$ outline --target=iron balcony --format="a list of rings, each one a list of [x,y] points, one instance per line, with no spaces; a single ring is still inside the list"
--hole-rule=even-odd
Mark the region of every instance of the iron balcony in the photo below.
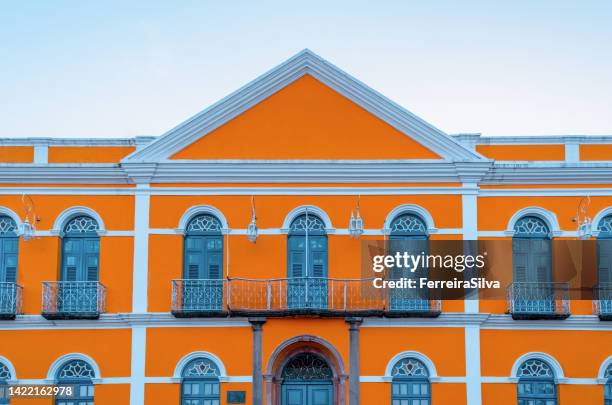
[[[16,315],[21,314],[22,298],[22,286],[11,282],[0,282],[0,319],[15,319]]]
[[[564,319],[570,316],[569,284],[556,282],[514,282],[507,288],[508,311],[514,319]]]
[[[48,319],[98,319],[101,313],[105,312],[105,286],[96,281],[60,281],[58,282],[43,282],[42,311],[42,316]]]
[[[440,300],[427,297],[407,297],[389,293],[385,290],[372,288],[372,279],[338,279],[306,277],[307,278],[271,279],[266,280],[238,278],[228,279],[180,279],[172,281],[172,314],[177,317],[261,316],[272,317],[295,316],[326,316],[330,317],[367,316],[406,317],[410,316],[435,317],[440,314]]]
[[[612,283],[611,282],[607,283],[600,283],[595,287],[594,292],[594,299],[593,301],[595,314],[598,315],[601,320],[609,321],[612,320]]]

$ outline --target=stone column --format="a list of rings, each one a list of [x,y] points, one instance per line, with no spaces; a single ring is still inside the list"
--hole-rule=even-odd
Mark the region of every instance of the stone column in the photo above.
[[[349,382],[349,398],[348,405],[360,405],[360,357],[359,336],[360,326],[362,322],[362,318],[347,318],[346,321],[349,325],[349,374],[348,378]]]
[[[252,405],[263,405],[264,403],[263,389],[262,356],[262,334],[263,326],[266,321],[266,318],[249,318],[253,332],[253,346],[252,387],[253,391],[252,396],[253,396]]]

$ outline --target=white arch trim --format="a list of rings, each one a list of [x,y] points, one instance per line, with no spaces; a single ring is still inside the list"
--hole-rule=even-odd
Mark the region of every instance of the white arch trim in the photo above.
[[[507,228],[504,233],[512,237],[515,233],[514,227],[518,220],[525,216],[535,216],[540,218],[546,222],[552,232],[552,236],[560,236],[562,233],[555,213],[540,207],[534,206],[530,206],[522,209],[516,212],[509,220]]]
[[[7,367],[9,371],[10,377],[8,380],[9,383],[15,382],[17,380],[16,371],[12,363],[6,358],[2,356],[0,356],[0,363],[4,364]]]
[[[609,215],[612,215],[612,207],[608,207],[604,209],[597,213],[592,222],[592,230],[593,236],[597,237],[599,233],[599,230],[598,230],[600,223],[603,219]]]
[[[220,210],[212,206],[208,205],[197,205],[191,207],[185,211],[181,218],[180,218],[178,227],[176,230],[177,233],[182,234],[184,233],[188,223],[194,217],[201,214],[208,214],[216,217],[221,223],[222,229],[222,233],[225,234],[229,232],[229,226],[227,221],[225,217]]]
[[[196,351],[188,354],[181,359],[177,364],[174,371],[173,376],[173,381],[180,382],[182,378],[182,372],[186,365],[191,361],[198,358],[205,358],[212,361],[219,369],[220,375],[219,380],[223,382],[228,380],[226,369],[223,363],[220,358],[213,354],[209,352],[203,351]]]
[[[77,360],[81,360],[86,362],[94,369],[95,378],[91,380],[95,383],[99,383],[102,378],[101,373],[99,367],[95,361],[90,356],[80,353],[71,353],[60,357],[56,359],[49,369],[47,376],[47,383],[54,383],[56,380],[56,376],[61,367],[66,363],[70,361]]]
[[[282,233],[288,233],[290,226],[294,219],[308,211],[309,214],[313,214],[317,216],[324,222],[327,233],[333,233],[335,230],[333,226],[329,217],[325,211],[320,208],[313,205],[304,205],[297,207],[290,211],[285,218],[281,230]]]
[[[422,362],[426,366],[429,373],[429,378],[431,382],[436,382],[439,378],[434,364],[428,357],[421,353],[413,351],[405,351],[396,355],[391,359],[387,365],[385,370],[385,374],[383,378],[386,381],[392,381],[392,371],[395,364],[401,360],[405,358],[413,358]]]
[[[512,367],[510,376],[514,381],[518,381],[518,372],[519,368],[524,362],[529,360],[536,359],[541,360],[547,363],[552,369],[554,376],[555,382],[558,383],[564,382],[565,378],[562,367],[558,361],[553,357],[546,353],[540,352],[529,352],[519,357],[515,362]]]
[[[14,220],[17,226],[17,234],[21,236],[23,228],[22,225],[22,221],[21,219],[15,212],[8,208],[0,206],[0,215],[5,215],[9,217]]]
[[[399,215],[409,213],[414,214],[418,216],[424,221],[427,228],[428,234],[436,233],[438,230],[435,225],[432,215],[424,208],[418,205],[412,204],[403,204],[396,207],[390,211],[385,220],[384,225],[384,232],[388,234],[390,231],[392,221]]]
[[[608,380],[604,377],[606,371],[608,367],[612,367],[612,356],[609,356],[602,364],[598,372],[598,383],[602,384],[606,384]]]
[[[102,235],[106,232],[106,228],[101,216],[97,212],[90,208],[83,206],[73,206],[61,212],[56,219],[50,233],[59,235],[67,221],[76,216],[81,215],[86,215],[91,217],[97,221],[99,227],[98,232],[97,230],[98,235]]]

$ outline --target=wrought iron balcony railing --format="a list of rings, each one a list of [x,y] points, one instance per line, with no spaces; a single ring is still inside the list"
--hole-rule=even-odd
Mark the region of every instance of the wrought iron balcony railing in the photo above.
[[[508,310],[514,319],[564,319],[570,316],[569,283],[545,282],[514,282],[507,288]]]
[[[43,282],[43,301],[42,316],[48,319],[97,319],[105,310],[105,286],[96,281],[60,281],[58,282]]]
[[[593,301],[595,314],[599,316],[600,319],[608,321],[612,320],[612,283],[600,283],[595,287],[594,292],[594,297]]]
[[[0,319],[15,319],[16,315],[21,314],[22,296],[22,286],[11,282],[0,282]]]
[[[371,279],[336,279],[308,277],[304,278],[276,279],[261,280],[237,278],[224,280],[220,279],[172,280],[172,313],[178,317],[213,316],[267,316],[271,317],[303,315],[334,316],[434,316],[440,315],[440,300],[390,296],[386,291],[373,288]]]

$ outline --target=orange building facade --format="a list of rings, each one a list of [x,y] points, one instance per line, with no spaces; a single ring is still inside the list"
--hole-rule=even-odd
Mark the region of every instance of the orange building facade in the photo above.
[[[161,136],[126,139],[0,139],[0,235],[2,262],[0,285],[0,391],[21,385],[73,384],[78,392],[74,398],[11,398],[9,403],[106,404],[177,404],[210,405],[234,403],[277,405],[412,404],[603,404],[612,399],[612,305],[606,283],[612,282],[607,239],[612,236],[612,137],[483,137],[477,134],[447,135],[312,53],[304,51]],[[368,301],[360,297],[363,240],[388,240],[396,235],[426,240],[544,240],[599,239],[597,300],[573,300],[564,295],[565,287],[538,271],[563,259],[549,251],[550,261],[513,283],[507,300],[443,300],[393,308],[389,300]],[[519,298],[523,287],[539,293],[554,291],[554,300],[538,298],[532,308]],[[587,230],[574,222],[582,206],[589,221]],[[508,260],[509,275],[518,268]]]

